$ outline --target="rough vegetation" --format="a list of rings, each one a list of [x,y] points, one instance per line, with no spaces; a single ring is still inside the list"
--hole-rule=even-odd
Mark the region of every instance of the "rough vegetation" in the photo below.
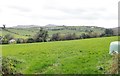
[[[23,62],[18,60],[17,60],[14,58],[8,57],[4,57],[3,55],[2,60],[2,74],[10,74],[11,75],[16,74],[20,74],[20,71],[16,70],[16,65],[20,64],[21,63]]]
[[[115,53],[112,58],[112,63],[110,68],[109,69],[109,73],[112,74],[120,74],[120,54],[117,54]]]

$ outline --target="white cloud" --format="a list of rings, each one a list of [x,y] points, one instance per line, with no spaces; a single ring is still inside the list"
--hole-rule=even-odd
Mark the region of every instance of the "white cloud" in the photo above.
[[[118,17],[118,2],[119,0],[83,0],[0,0],[0,25],[5,24],[8,26],[23,25],[21,24],[25,25],[34,24],[43,26],[47,24],[54,24],[75,25],[84,25],[88,26],[91,25],[105,27],[116,27],[118,26],[117,22],[118,23],[117,19]]]

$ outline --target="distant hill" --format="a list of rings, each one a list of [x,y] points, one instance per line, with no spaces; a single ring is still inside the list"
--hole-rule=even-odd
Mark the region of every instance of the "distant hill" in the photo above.
[[[27,28],[40,27],[54,27],[61,26],[65,26],[63,25],[58,25],[52,24],[48,24],[44,26],[32,25],[19,25],[11,27],[13,28]]]
[[[62,34],[72,33],[76,33],[77,35],[81,35],[83,33],[88,33],[90,31],[95,32],[101,34],[99,33],[103,33],[106,28],[94,26],[69,26],[61,25],[49,24],[45,26],[31,25],[18,25],[13,27],[9,27],[9,29],[7,26],[6,30],[2,30],[2,31],[0,29],[0,33],[2,32],[2,34],[0,34],[1,37],[1,35],[11,34],[18,38],[24,38],[33,37],[36,33],[37,32],[38,32],[40,27],[42,27],[46,30],[48,31],[49,36],[52,36],[52,34],[58,33],[58,32]],[[113,28],[115,34],[118,34],[117,30],[119,30],[117,28]],[[120,30],[120,27],[119,28]]]
[[[45,27],[56,27],[58,25],[52,24],[49,24],[45,25]]]
[[[30,28],[37,27],[41,27],[37,25],[18,25],[16,26],[11,27],[14,28]]]
[[[48,24],[44,26],[47,27],[53,27],[62,26],[66,26],[64,25],[58,25],[52,24]]]

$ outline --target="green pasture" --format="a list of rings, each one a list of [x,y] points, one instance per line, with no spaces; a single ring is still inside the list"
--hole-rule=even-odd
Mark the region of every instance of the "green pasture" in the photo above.
[[[17,44],[1,45],[2,47],[2,53],[3,57],[8,57],[17,60],[22,62],[18,64],[15,66],[17,70],[24,74],[103,74],[108,72],[111,62],[111,55],[109,55],[109,46],[110,42],[118,40],[118,37],[116,36],[114,37],[109,37],[97,38],[87,39],[75,40],[65,41],[47,42],[22,44]],[[102,70],[98,69],[102,66]]]

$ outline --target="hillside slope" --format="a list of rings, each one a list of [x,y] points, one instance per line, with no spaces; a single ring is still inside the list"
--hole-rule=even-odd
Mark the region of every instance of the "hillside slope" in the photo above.
[[[82,33],[89,33],[87,32],[91,31],[99,33],[103,33],[105,29],[106,28],[91,26],[48,26],[50,27],[46,26],[43,26],[44,29],[48,31],[50,37],[52,34],[58,33],[58,32],[62,34],[73,33],[77,33],[75,34],[80,35]],[[17,38],[24,38],[33,37],[36,33],[37,32],[38,32],[40,27],[31,27],[27,28],[29,27],[25,28],[19,28],[20,26],[19,27],[15,28],[17,27],[10,28],[6,28],[6,30],[2,29],[4,30],[0,31],[1,32],[3,33],[0,35],[4,35],[3,36],[7,34],[11,34],[15,36]]]

